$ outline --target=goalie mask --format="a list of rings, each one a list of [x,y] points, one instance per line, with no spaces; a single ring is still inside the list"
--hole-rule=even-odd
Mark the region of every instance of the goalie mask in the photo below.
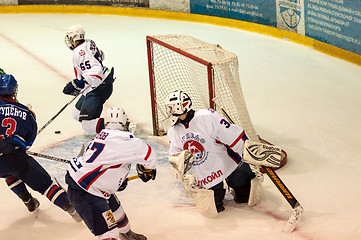
[[[16,80],[13,75],[9,74],[2,74],[4,75],[0,75],[0,95],[3,95],[7,97],[7,98],[16,99],[17,92],[18,88],[18,85]]]
[[[108,109],[107,113],[105,119],[104,117],[105,128],[110,129],[118,129],[124,131],[128,131],[129,122],[128,121],[127,116],[125,112],[122,108],[117,107],[113,107],[109,109]]]
[[[176,123],[179,117],[180,116],[186,113],[190,110],[191,110],[192,102],[189,96],[185,93],[181,91],[176,90],[168,95],[165,101],[165,103],[167,110],[168,117],[171,122],[172,127],[175,123]]]
[[[76,47],[75,43],[80,40],[84,40],[85,34],[85,32],[83,28],[79,23],[78,25],[74,25],[69,27],[70,28],[66,31],[65,42],[66,46],[72,50]]]

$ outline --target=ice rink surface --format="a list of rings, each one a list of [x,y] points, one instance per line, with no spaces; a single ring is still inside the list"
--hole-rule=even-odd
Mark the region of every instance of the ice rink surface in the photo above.
[[[126,110],[131,121],[138,122],[137,135],[143,138],[157,150],[160,156],[157,180],[146,183],[136,180],[130,182],[126,190],[118,194],[134,231],[145,234],[149,240],[212,240],[267,239],[271,240],[296,239],[319,240],[360,239],[361,233],[360,175],[361,135],[361,67],[321,53],[310,48],[287,41],[240,30],[203,24],[122,16],[42,14],[37,15],[16,14],[12,15],[0,15],[0,65],[6,72],[14,75],[19,84],[18,100],[25,104],[30,103],[37,115],[38,127],[42,126],[72,98],[62,93],[63,86],[74,77],[70,52],[64,43],[65,30],[71,25],[80,23],[84,26],[87,38],[92,38],[105,54],[105,66],[114,66],[116,77],[114,92],[105,107],[120,106]],[[238,56],[242,88],[252,121],[258,134],[265,139],[283,148],[288,154],[288,163],[276,172],[305,209],[304,214],[295,231],[290,234],[281,231],[291,213],[291,208],[266,175],[260,204],[252,208],[245,205],[236,205],[231,201],[227,202],[226,210],[217,217],[212,219],[201,216],[194,207],[186,206],[188,202],[171,172],[167,160],[166,138],[151,137],[151,115],[145,37],[159,34],[187,34],[207,42],[217,44]],[[36,192],[31,192],[42,202],[38,214],[29,213],[18,198],[9,190],[4,181],[0,181],[0,239],[37,239],[68,240],[95,239],[83,223],[75,223],[69,216]],[[91,136],[85,135],[80,125],[71,117],[72,104],[39,135],[31,150],[69,159],[76,154],[82,144],[87,144]],[[62,181],[66,170],[66,164],[38,159],[51,175]],[[62,134],[54,134],[59,129]]]

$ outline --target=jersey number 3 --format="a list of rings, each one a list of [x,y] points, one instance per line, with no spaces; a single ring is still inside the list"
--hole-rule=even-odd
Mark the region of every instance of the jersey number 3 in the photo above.
[[[12,118],[4,118],[1,123],[2,128],[3,127],[5,127],[7,128],[5,134],[6,135],[0,135],[0,138],[1,140],[12,135],[16,129],[17,122]]]

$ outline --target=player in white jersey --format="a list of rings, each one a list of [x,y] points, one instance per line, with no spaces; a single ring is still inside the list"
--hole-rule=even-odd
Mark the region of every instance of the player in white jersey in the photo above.
[[[131,232],[128,218],[115,194],[115,192],[124,190],[127,184],[127,177],[132,164],[136,164],[136,168],[139,176],[144,182],[155,179],[156,175],[157,158],[156,154],[148,144],[144,140],[137,138],[128,131],[128,125],[127,116],[122,108],[113,107],[108,110],[105,119],[105,128],[97,135],[93,139],[82,156],[73,159],[69,165],[66,177],[66,181],[68,185],[68,198],[93,234],[98,236],[99,240],[115,240],[119,238],[124,239],[144,240],[148,239],[143,235]]]
[[[254,170],[258,174],[257,169],[253,169],[246,163],[242,162],[243,151],[245,142],[248,138],[242,127],[232,124],[225,120],[222,116],[212,109],[203,109],[195,111],[191,108],[192,102],[189,96],[180,90],[169,94],[166,100],[166,106],[169,111],[169,119],[172,123],[170,128],[167,133],[170,145],[169,150],[170,156],[174,156],[179,154],[185,150],[189,150],[193,155],[194,159],[192,168],[198,186],[207,189],[214,190],[214,200],[217,212],[224,211],[223,202],[226,190],[223,183],[224,179],[234,191],[235,195],[234,200],[238,203],[246,203],[249,199],[251,184],[251,180],[256,176]]]
[[[75,74],[75,79],[67,83],[63,90],[63,93],[74,96],[80,93],[82,94],[81,98],[77,102],[73,111],[73,117],[82,124],[83,129],[87,132],[93,133],[92,125],[93,127],[94,123],[100,128],[98,130],[104,127],[104,123],[103,119],[99,119],[105,102],[111,95],[113,90],[114,74],[114,68],[109,69],[103,65],[104,55],[102,51],[97,46],[93,40],[85,39],[85,31],[81,25],[73,25],[67,30],[65,38],[65,43],[73,52],[73,58],[72,58]]]

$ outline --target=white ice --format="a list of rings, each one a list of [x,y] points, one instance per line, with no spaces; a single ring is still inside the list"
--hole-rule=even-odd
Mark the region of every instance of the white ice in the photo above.
[[[118,195],[127,213],[134,231],[143,233],[151,240],[174,240],[261,239],[280,240],[285,239],[352,240],[361,238],[360,170],[361,140],[361,67],[291,42],[241,30],[196,23],[120,16],[43,14],[39,15],[0,15],[0,67],[15,76],[19,83],[18,100],[25,104],[30,103],[37,115],[38,127],[42,126],[72,98],[61,93],[63,86],[73,78],[71,51],[66,48],[63,40],[65,30],[71,25],[79,23],[85,27],[87,38],[92,38],[105,53],[105,65],[115,67],[117,77],[114,92],[105,106],[121,106],[126,110],[131,120],[137,122],[146,141],[167,142],[164,138],[158,139],[151,136],[151,116],[145,39],[146,35],[169,34],[187,34],[220,46],[238,55],[241,82],[252,121],[258,134],[269,141],[284,148],[288,154],[288,164],[276,171],[287,186],[304,208],[304,214],[295,231],[290,234],[281,231],[291,213],[291,208],[266,175],[261,204],[253,208],[228,202],[229,207],[215,219],[204,218],[192,207],[173,207],[182,198],[182,194],[167,164],[160,164],[157,180],[145,184],[140,181],[132,181],[126,190]],[[55,240],[74,239],[96,239],[82,223],[75,223],[69,216],[36,192],[31,193],[42,202],[38,215],[28,212],[21,201],[9,190],[4,181],[0,181],[0,239],[50,239]],[[42,152],[61,142],[84,134],[80,126],[71,116],[72,104],[40,134],[31,150],[37,152]],[[52,174],[64,174],[64,168],[54,167],[48,171]],[[57,157],[69,157],[68,149],[60,150]],[[53,134],[59,129],[62,134]],[[50,165],[55,163],[45,160]]]

